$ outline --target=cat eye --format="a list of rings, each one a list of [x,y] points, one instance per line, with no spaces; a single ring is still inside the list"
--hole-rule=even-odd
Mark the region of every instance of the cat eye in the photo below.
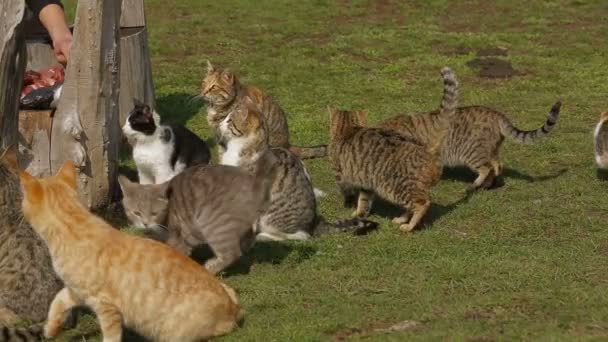
[[[134,211],[133,213],[134,215],[139,217],[140,215],[141,217],[141,213],[138,211]]]

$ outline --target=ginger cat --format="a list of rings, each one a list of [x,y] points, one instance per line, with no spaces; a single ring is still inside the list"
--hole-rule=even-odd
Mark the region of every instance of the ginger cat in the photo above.
[[[51,305],[44,331],[45,337],[50,338],[58,334],[70,309],[80,305],[87,305],[96,313],[103,335],[103,342],[121,341],[122,325],[126,326],[155,341],[197,341],[224,334],[233,330],[244,314],[239,305],[234,290],[220,282],[193,260],[164,244],[151,240],[122,233],[88,211],[80,202],[76,190],[76,171],[72,162],[68,160],[55,176],[38,179],[25,172],[19,173],[23,194],[22,208],[25,217],[49,248],[54,268],[66,286],[55,297]]]

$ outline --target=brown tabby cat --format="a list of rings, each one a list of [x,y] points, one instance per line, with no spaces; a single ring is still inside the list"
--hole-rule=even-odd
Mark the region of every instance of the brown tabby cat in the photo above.
[[[7,328],[22,320],[40,322],[44,320],[52,300],[56,294],[64,286],[52,267],[50,254],[46,246],[25,220],[21,212],[20,205],[22,198],[17,173],[19,169],[17,159],[17,150],[15,146],[4,151],[0,159],[0,327],[0,341],[19,341],[24,340],[39,341],[41,330],[37,325],[26,329],[19,329]]]
[[[517,142],[528,143],[536,141],[550,132],[558,120],[561,103],[557,101],[552,108],[544,125],[540,128],[530,131],[523,131],[515,127],[503,113],[487,107],[477,106],[459,107],[453,119],[449,121],[449,132],[441,147],[441,159],[443,164],[447,166],[465,165],[479,174],[468,190],[472,190],[481,187],[492,187],[496,178],[502,174],[503,166],[499,158],[499,149],[506,136],[510,136]],[[393,129],[404,135],[412,137],[426,144],[438,141],[437,136],[443,134],[442,130],[437,129],[437,125],[445,125],[444,117],[438,115],[439,111],[414,115],[401,115],[390,118],[381,123],[377,127]],[[444,88],[444,98],[451,96],[448,88]]]
[[[170,182],[157,185],[140,185],[131,182],[123,176],[118,179],[124,193],[123,204],[128,218],[137,226],[141,228],[165,227],[168,235],[167,243],[188,256],[192,249],[204,243],[208,244],[216,256],[205,263],[205,267],[213,274],[221,271],[239,259],[244,252],[252,246],[254,226],[263,212],[269,207],[270,189],[276,174],[276,158],[269,152],[260,157],[255,167],[255,173],[251,175],[237,167],[222,165],[191,167],[174,177]]]
[[[608,124],[606,124],[608,121],[608,112],[604,112],[600,115],[600,119],[596,126],[594,131],[595,149],[595,157],[596,163],[598,167],[604,169],[608,168]]]
[[[402,231],[408,232],[414,229],[428,210],[431,204],[429,189],[439,181],[442,170],[439,154],[439,149],[448,130],[448,125],[440,124],[437,128],[440,134],[426,144],[408,135],[403,135],[389,129],[365,127],[367,123],[367,111],[344,111],[329,108],[330,118],[330,132],[329,159],[336,176],[338,186],[346,197],[354,190],[359,191],[357,208],[353,216],[366,217],[370,212],[374,196],[377,195],[407,210],[403,216],[395,218],[393,222],[399,224]],[[458,83],[454,74],[449,68],[442,68],[442,75],[448,96],[444,96],[438,116],[448,119],[454,115],[458,99]]]
[[[201,96],[208,102],[207,117],[209,125],[214,129],[220,150],[220,155],[225,151],[225,141],[219,129],[221,122],[225,120],[229,113],[242,104],[244,98],[248,97],[252,100],[259,111],[264,114],[268,127],[270,145],[274,147],[281,147],[289,149],[301,158],[309,158],[322,157],[327,154],[327,145],[308,147],[302,147],[292,146],[289,141],[289,134],[286,114],[273,98],[257,87],[240,83],[235,74],[227,69],[221,69],[214,66],[208,61],[207,77],[203,78]]]
[[[227,333],[234,329],[243,314],[233,290],[220,282],[194,261],[173,249],[159,242],[123,233],[91,213],[81,204],[76,189],[76,171],[72,162],[68,160],[54,176],[38,179],[25,172],[20,173],[21,184],[24,194],[22,205],[24,216],[49,247],[54,267],[65,285],[52,301],[44,331],[45,337],[50,338],[58,334],[65,320],[67,311],[78,305],[87,305],[96,313],[103,335],[103,342],[120,342],[123,324],[156,341],[196,341]]]

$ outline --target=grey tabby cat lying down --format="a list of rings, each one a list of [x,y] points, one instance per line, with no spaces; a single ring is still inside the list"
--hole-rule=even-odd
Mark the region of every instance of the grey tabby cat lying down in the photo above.
[[[276,176],[277,162],[276,157],[271,153],[266,153],[259,159],[253,174],[232,166],[219,165],[207,166],[200,165],[189,168],[166,183],[154,185],[141,185],[132,182],[123,176],[118,177],[124,195],[123,204],[127,217],[136,226],[140,228],[154,229],[160,227],[166,229],[166,243],[187,255],[191,253],[192,249],[204,243],[208,244],[215,256],[204,264],[207,270],[215,274],[223,270],[239,259],[253,243],[254,228],[261,214],[268,209],[270,201],[270,189]]]

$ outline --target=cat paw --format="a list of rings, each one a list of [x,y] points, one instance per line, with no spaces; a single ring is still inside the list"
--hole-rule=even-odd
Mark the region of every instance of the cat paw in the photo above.
[[[392,219],[392,221],[393,223],[398,224],[400,225],[405,223],[408,222],[408,219],[404,217],[396,217]]]
[[[43,334],[45,338],[52,338],[58,335],[61,329],[61,323],[56,321],[50,321],[45,324],[43,331]]]
[[[414,225],[407,223],[409,224],[401,224],[399,230],[405,233],[409,233],[413,231],[415,227]]]
[[[356,218],[364,218],[368,216],[367,214],[369,213],[362,213],[357,210],[355,210],[351,215],[351,217]]]

